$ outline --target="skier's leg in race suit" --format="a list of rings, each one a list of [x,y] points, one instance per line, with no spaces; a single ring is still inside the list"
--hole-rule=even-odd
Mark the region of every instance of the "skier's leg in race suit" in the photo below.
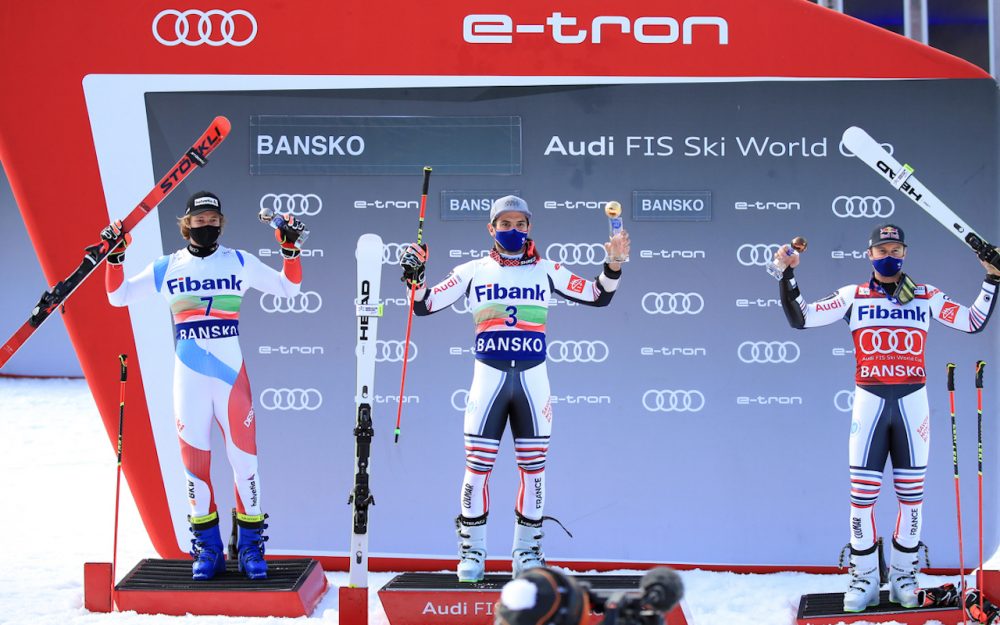
[[[245,515],[256,516],[261,514],[257,451],[256,446],[256,420],[252,402],[251,390],[245,367],[241,360],[238,374],[232,386],[221,380],[216,381],[216,393],[213,395],[215,414],[225,437],[227,457],[232,468],[235,488],[237,512]]]
[[[189,494],[193,492],[192,515],[198,517],[216,511],[210,481],[210,430],[213,416],[220,425],[226,442],[227,454],[234,473],[238,511],[251,515],[260,514],[260,489],[257,467],[254,418],[249,385],[237,340],[233,338],[213,340],[211,353],[199,346],[195,340],[177,340],[176,352],[174,398],[178,432],[189,483]]]
[[[210,475],[211,454],[210,450],[211,430],[213,419],[212,393],[215,380],[189,368],[178,356],[175,361],[173,396],[175,423],[185,475],[190,509],[192,518],[205,517],[216,510]]]
[[[914,547],[919,539],[921,506],[923,495],[923,481],[929,449],[929,426],[925,388],[920,385],[886,385],[882,386],[856,387],[855,391],[849,450],[851,485],[851,546],[860,551],[870,548],[875,544],[877,532],[874,526],[874,506],[879,496],[885,463],[891,453],[897,496],[900,500],[900,515],[897,522],[896,534],[902,537],[900,544]]]
[[[550,390],[546,364],[542,362],[536,366],[520,372],[516,382],[521,390],[516,393],[510,409],[511,430],[514,437],[516,459],[520,476],[520,484],[515,509],[518,514],[535,522],[542,519],[545,497],[545,464],[548,450],[552,424],[552,415],[550,399]]]
[[[516,506],[518,512],[533,520],[541,519],[544,502],[544,470],[551,424],[551,409],[549,403],[549,385],[545,363],[525,362],[510,366],[510,361],[486,362],[476,360],[466,408],[464,426],[466,452],[466,469],[461,494],[462,517],[471,518],[481,517],[489,512],[488,479],[494,465],[498,448],[509,417],[515,441],[515,452],[521,477],[521,485]]]

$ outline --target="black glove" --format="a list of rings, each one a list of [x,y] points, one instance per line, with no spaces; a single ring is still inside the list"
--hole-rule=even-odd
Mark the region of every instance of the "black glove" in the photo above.
[[[285,223],[282,227],[275,230],[275,238],[279,242],[282,255],[287,259],[292,259],[297,258],[300,254],[300,250],[295,244],[306,229],[305,224],[300,220],[295,219],[292,215],[284,215]]]
[[[429,249],[427,245],[422,243],[418,245],[410,243],[400,258],[400,265],[403,270],[403,275],[401,279],[405,284],[419,288],[423,286],[425,278],[425,267],[429,254]]]
[[[122,224],[121,220],[117,220],[104,228],[100,234],[101,238],[112,250],[107,256],[107,262],[112,265],[120,265],[123,263],[126,249],[131,242],[131,236],[128,232],[122,238]]]

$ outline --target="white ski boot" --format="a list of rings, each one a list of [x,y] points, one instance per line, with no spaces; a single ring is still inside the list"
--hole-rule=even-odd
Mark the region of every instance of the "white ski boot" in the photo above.
[[[916,608],[919,604],[917,594],[919,588],[916,578],[916,574],[919,569],[919,550],[922,543],[911,549],[901,547],[893,538],[889,572],[889,599],[894,603],[898,603],[904,608]]]
[[[532,521],[515,512],[516,520],[512,554],[512,569],[513,577],[517,577],[521,572],[533,568],[545,566],[545,558],[540,542],[544,534],[542,530],[542,521]]]
[[[878,605],[880,601],[879,593],[880,589],[879,545],[877,543],[869,549],[858,551],[848,545],[850,552],[850,584],[844,595],[844,601],[843,608],[845,612],[860,612],[869,607]]]
[[[459,538],[459,553],[460,559],[457,569],[457,574],[459,582],[479,582],[483,580],[485,575],[485,561],[487,556],[486,545],[486,527],[487,515],[470,519],[462,516],[456,517],[456,532]]]

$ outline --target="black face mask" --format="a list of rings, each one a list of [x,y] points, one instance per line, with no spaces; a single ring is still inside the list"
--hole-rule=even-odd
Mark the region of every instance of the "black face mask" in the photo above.
[[[209,248],[215,245],[221,233],[221,226],[200,226],[202,227],[190,228],[189,230],[191,242],[198,247]]]

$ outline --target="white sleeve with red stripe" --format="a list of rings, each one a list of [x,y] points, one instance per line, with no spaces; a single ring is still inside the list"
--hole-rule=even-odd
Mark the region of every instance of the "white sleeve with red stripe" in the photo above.
[[[124,307],[135,301],[145,298],[156,293],[154,274],[154,263],[151,263],[137,275],[128,280],[124,280],[124,271],[122,265],[114,265],[106,263],[106,289],[109,302],[114,307]]]
[[[977,333],[984,329],[996,303],[995,298],[997,286],[988,281],[983,281],[980,293],[970,308],[952,301],[946,294],[930,285],[925,285],[929,299],[930,312],[934,319],[945,325],[966,333]]]
[[[806,304],[800,295],[797,299],[804,316],[806,328],[825,326],[844,319],[849,312],[854,302],[857,287],[853,285],[846,285],[825,298],[816,302]]]
[[[248,288],[255,288],[263,292],[280,297],[292,297],[299,294],[301,283],[301,262],[299,258],[290,260],[285,259],[283,263],[283,271],[279,272],[266,265],[255,256],[241,249],[240,253],[244,260],[245,277]]]
[[[469,286],[475,274],[475,266],[478,261],[470,261],[454,268],[446,278],[430,289],[425,288],[416,290],[414,305],[414,313],[419,316],[430,314],[447,308],[466,295]]]

